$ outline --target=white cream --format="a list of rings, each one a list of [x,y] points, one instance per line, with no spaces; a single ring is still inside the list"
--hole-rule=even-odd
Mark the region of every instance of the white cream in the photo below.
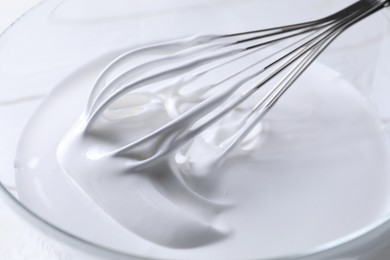
[[[273,25],[275,13],[284,11],[277,23],[286,24],[296,21],[287,14],[298,12],[303,4],[320,12],[302,12],[302,20],[310,19],[343,7],[347,1],[328,1],[325,9],[323,3],[305,2],[281,9],[280,2],[268,2],[266,11],[261,1],[178,1],[117,1],[113,3],[107,0],[79,1],[52,0],[44,2],[32,15],[24,17],[25,21],[14,25],[6,35],[18,40],[0,42],[2,48],[0,70],[1,82],[5,89],[1,99],[13,100],[33,94],[37,97],[55,87],[30,121],[22,137],[15,162],[17,187],[21,201],[46,220],[75,235],[101,245],[131,254],[168,259],[238,259],[275,257],[305,251],[355,232],[389,213],[389,184],[388,147],[376,113],[355,88],[330,69],[319,64],[314,65],[245,141],[219,168],[212,168],[209,163],[220,150],[221,141],[236,130],[236,119],[241,117],[240,111],[197,138],[188,151],[168,158],[170,162],[151,169],[152,175],[124,173],[128,158],[112,158],[97,160],[104,151],[111,151],[118,144],[82,135],[76,125],[87,104],[90,88],[104,66],[126,49],[143,43],[200,32],[204,33],[240,31]],[[136,137],[170,119],[189,102],[174,91],[169,94],[141,93],[133,96],[142,110],[107,110],[106,114],[122,137]],[[349,71],[352,63],[366,64],[373,69],[378,49],[375,45],[362,55],[361,50],[362,42],[375,43],[384,26],[375,20],[377,26],[357,27],[358,34],[365,29],[365,37],[361,42],[353,38],[336,46],[344,52],[357,51],[349,65],[337,50],[329,56]],[[18,109],[18,115],[21,119],[31,108]],[[148,123],[137,128],[134,122],[146,118]],[[365,80],[356,80],[365,89],[371,87]],[[361,73],[360,77],[369,79],[368,74]],[[127,124],[130,111],[132,125]],[[151,33],[141,31],[150,27]]]
[[[228,259],[263,258],[301,252],[350,234],[370,224],[388,212],[389,169],[388,150],[379,121],[364,98],[347,82],[329,68],[315,63],[245,141],[242,146],[230,153],[221,165],[210,164],[221,149],[220,143],[237,128],[235,123],[250,106],[242,107],[194,140],[186,151],[171,156],[140,172],[128,172],[128,157],[101,156],[129,141],[125,138],[135,138],[176,116],[181,107],[197,99],[185,101],[177,93],[164,90],[152,92],[147,91],[130,95],[125,103],[115,103],[105,114],[109,129],[102,123],[96,131],[85,134],[82,114],[92,85],[105,59],[93,61],[88,66],[80,68],[58,85],[35,114],[28,126],[21,141],[16,162],[18,192],[22,201],[38,212],[57,220],[64,227],[80,234],[92,234],[90,238],[115,248],[144,255],[174,259]],[[94,234],[106,234],[98,238]],[[61,120],[53,121],[59,115]]]

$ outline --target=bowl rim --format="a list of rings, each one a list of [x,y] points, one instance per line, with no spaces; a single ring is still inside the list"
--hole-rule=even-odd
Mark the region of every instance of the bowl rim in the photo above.
[[[160,258],[148,257],[136,254],[125,252],[107,247],[80,237],[73,234],[57,226],[41,217],[18,200],[9,190],[5,184],[0,180],[0,199],[12,209],[20,217],[38,231],[53,238],[58,241],[64,242],[71,247],[89,255],[91,252],[95,256],[102,257],[102,255],[110,257],[115,257],[122,260],[130,259],[149,260],[172,260],[168,258]],[[316,259],[323,259],[327,256],[331,256],[340,249],[339,253],[343,251],[342,247],[347,247],[348,245],[359,244],[359,239],[364,239],[371,234],[383,227],[382,230],[386,230],[386,225],[390,228],[390,212],[381,218],[367,226],[347,235],[308,250],[305,250],[300,253],[291,254],[268,258],[256,258],[251,260],[291,260]],[[23,17],[31,12],[41,5],[52,0],[41,0],[40,2],[32,6],[17,18],[8,26],[4,30],[0,32],[0,39],[4,36],[11,27],[23,20]],[[385,11],[389,19],[390,9]]]

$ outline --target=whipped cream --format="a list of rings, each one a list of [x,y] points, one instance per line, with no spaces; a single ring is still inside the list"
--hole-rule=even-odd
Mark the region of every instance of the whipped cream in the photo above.
[[[365,30],[365,42],[352,38],[336,45],[350,60],[336,50],[328,56],[345,69],[342,76],[323,64],[314,64],[283,98],[272,111],[220,165],[213,165],[225,141],[236,131],[238,120],[251,106],[241,108],[197,138],[188,146],[143,172],[128,172],[129,157],[107,157],[103,155],[172,119],[198,101],[199,95],[184,96],[178,90],[142,91],[128,95],[124,102],[114,103],[103,116],[114,127],[106,128],[100,121],[89,135],[83,134],[83,116],[93,84],[103,68],[122,52],[147,41],[160,41],[170,35],[177,37],[196,32],[205,33],[239,31],[272,26],[275,12],[282,11],[279,2],[269,2],[265,12],[260,1],[238,1],[202,0],[190,2],[176,1],[118,1],[114,4],[106,0],[92,1],[44,1],[34,15],[26,15],[24,23],[15,24],[7,34],[17,38],[11,45],[6,41],[0,43],[3,47],[0,72],[6,100],[29,94],[43,94],[54,88],[32,117],[22,136],[15,161],[17,190],[21,201],[44,219],[77,236],[97,244],[130,254],[161,259],[246,259],[276,257],[303,252],[348,235],[369,225],[389,212],[389,184],[388,147],[377,113],[367,101],[371,79],[366,67],[375,68],[373,55],[380,52],[374,43],[367,53],[361,53],[362,44],[376,42],[383,29],[378,21],[378,26],[356,27],[358,32]],[[317,13],[305,12],[303,21],[344,7],[347,1],[328,1],[326,8],[320,3],[302,1],[301,5],[285,6],[284,14],[298,12],[303,4],[310,4],[310,10],[317,8]],[[295,21],[288,14],[277,18],[282,25]],[[346,73],[357,63],[366,65],[357,69],[359,76]],[[16,114],[21,118],[34,108],[29,106]],[[359,78],[353,86],[341,77]],[[138,30],[151,27],[151,34]],[[355,89],[363,90],[364,96]]]
[[[175,88],[151,90],[143,89],[128,95],[108,108],[101,123],[93,131],[85,132],[85,109],[94,79],[107,61],[103,56],[76,70],[58,85],[33,116],[23,135],[16,160],[18,194],[21,200],[36,211],[56,219],[64,227],[81,234],[87,233],[94,240],[117,249],[125,250],[142,255],[176,259],[231,259],[277,257],[305,251],[350,234],[370,224],[388,212],[389,171],[388,148],[378,119],[368,103],[351,85],[329,68],[317,63],[313,65],[248,137],[219,164],[212,163],[218,157],[221,145],[237,128],[236,123],[252,106],[241,106],[226,118],[196,138],[183,149],[140,171],[129,171],[127,156],[104,156],[117,147],[139,137],[174,118],[203,98],[192,93],[189,100]],[[106,237],[95,237],[103,231]],[[60,115],[61,120],[53,121]]]

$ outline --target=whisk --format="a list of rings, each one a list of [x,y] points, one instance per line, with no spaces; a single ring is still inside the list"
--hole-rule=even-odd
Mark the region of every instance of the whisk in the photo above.
[[[220,155],[228,153],[248,135],[277,102],[280,98],[317,57],[343,32],[356,23],[390,4],[390,0],[361,0],[336,13],[318,20],[273,28],[222,35],[209,35],[197,36],[154,44],[128,51],[110,63],[99,76],[91,92],[87,107],[85,121],[85,133],[91,132],[97,121],[108,107],[125,95],[137,89],[153,85],[168,86],[174,84],[184,86],[197,85],[197,91],[211,93],[208,97],[158,129],[134,141],[128,143],[112,151],[109,155],[132,157],[131,165],[132,169],[141,169],[146,165],[157,161],[165,156],[174,152],[221,119],[267,85],[272,84],[271,89],[253,107],[241,121],[239,130],[232,136]],[[128,62],[144,56],[158,57],[144,61],[123,71],[123,66]]]

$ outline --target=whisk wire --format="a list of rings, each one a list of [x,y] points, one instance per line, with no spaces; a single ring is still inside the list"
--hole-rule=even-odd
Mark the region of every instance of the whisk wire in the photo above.
[[[91,94],[87,109],[87,117],[85,131],[89,131],[103,112],[114,102],[123,95],[135,89],[158,83],[170,86],[172,79],[178,78],[180,83],[185,85],[193,82],[205,75],[245,58],[262,50],[266,47],[281,44],[286,44],[277,51],[271,53],[210,84],[201,87],[199,91],[208,90],[218,87],[222,90],[212,97],[208,98],[184,112],[171,121],[141,138],[112,151],[108,156],[120,156],[138,153],[143,146],[148,145],[157,148],[150,154],[146,154],[143,158],[137,157],[137,163],[132,162],[133,170],[155,161],[164,156],[178,150],[182,146],[210,127],[234,109],[249,99],[255,93],[276,78],[280,77],[277,84],[246,114],[242,120],[238,131],[225,141],[221,154],[227,154],[244,140],[244,139],[272,108],[290,87],[320,54],[344,31],[366,17],[389,5],[390,0],[361,0],[336,13],[318,20],[291,25],[224,35],[198,36],[198,37],[152,45],[127,52],[112,62],[100,75],[96,82]],[[159,58],[141,63],[115,76],[110,82],[106,83],[112,73],[134,57],[157,53]],[[239,95],[234,94],[256,78],[257,83]],[[144,76],[152,66],[158,68]],[[243,76],[248,71],[259,66],[255,71]],[[260,64],[268,62],[265,66]]]

